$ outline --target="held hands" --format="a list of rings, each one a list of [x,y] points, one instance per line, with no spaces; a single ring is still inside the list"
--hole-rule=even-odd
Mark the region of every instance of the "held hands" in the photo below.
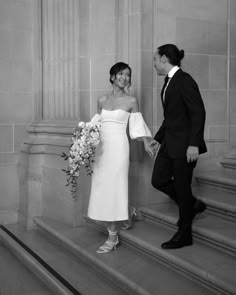
[[[198,147],[193,146],[189,146],[187,150],[187,162],[190,163],[188,162],[193,162],[197,160],[199,155],[199,151]]]
[[[153,139],[149,139],[144,141],[145,151],[153,158],[155,157],[159,149],[160,144],[155,140]]]
[[[153,158],[155,157],[160,147],[160,145],[156,140],[152,139],[146,139],[144,142],[145,149],[148,154]],[[191,162],[193,162],[197,160],[199,156],[199,148],[194,146],[189,146],[187,150],[187,159],[188,163]]]

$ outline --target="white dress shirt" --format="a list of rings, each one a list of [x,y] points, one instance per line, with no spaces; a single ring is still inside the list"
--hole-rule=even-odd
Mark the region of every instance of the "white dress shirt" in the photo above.
[[[165,101],[165,93],[171,79],[178,70],[179,68],[178,66],[174,66],[168,73],[168,77],[169,79],[163,93],[163,101]]]

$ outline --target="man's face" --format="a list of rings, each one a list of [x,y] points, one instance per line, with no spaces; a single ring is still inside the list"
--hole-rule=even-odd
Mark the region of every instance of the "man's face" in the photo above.
[[[154,66],[156,70],[158,75],[165,75],[165,65],[163,57],[160,56],[157,51],[156,51],[154,55],[153,60]]]

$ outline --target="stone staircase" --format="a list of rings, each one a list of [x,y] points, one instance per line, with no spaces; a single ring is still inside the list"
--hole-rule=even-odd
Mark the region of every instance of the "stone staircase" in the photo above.
[[[46,295],[50,295],[51,291],[41,281],[41,280],[34,275],[29,268],[25,267],[21,261],[15,257],[15,253],[11,253],[4,245],[2,245],[0,240],[0,294],[3,295],[19,294],[30,295],[35,294]]]
[[[220,190],[221,191],[232,192],[230,193],[236,194],[236,151],[231,152],[231,153],[220,160],[220,166],[216,169],[203,172],[199,175],[196,175],[196,178],[197,182],[201,188],[206,188],[204,187],[216,189],[214,188],[216,188]]]
[[[207,204],[207,210],[195,218],[193,225],[194,246],[173,250],[163,250],[160,246],[162,242],[168,240],[176,230],[177,208],[166,196],[161,195],[156,203],[139,209],[145,219],[135,222],[132,229],[120,232],[121,245],[117,250],[105,255],[96,255],[96,250],[106,238],[104,225],[88,220],[84,226],[73,227],[42,217],[35,218],[37,229],[26,232],[16,225],[9,225],[0,229],[0,240],[28,266],[52,290],[52,294],[113,295],[131,294],[140,295],[159,295],[186,294],[197,295],[224,294],[231,295],[236,294],[236,186],[236,165],[228,164],[228,158],[224,158],[221,163],[223,167],[196,175],[197,184],[193,189],[195,195]],[[35,253],[34,257],[27,251],[27,247]],[[231,157],[233,164],[235,159]],[[45,263],[41,264],[40,259]]]
[[[224,157],[220,162],[223,167],[227,169],[231,169],[236,170],[236,150],[233,150],[233,151]]]

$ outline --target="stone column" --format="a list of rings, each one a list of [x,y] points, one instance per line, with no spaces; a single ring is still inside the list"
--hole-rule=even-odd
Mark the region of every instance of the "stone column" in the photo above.
[[[228,56],[228,83],[229,99],[228,110],[230,121],[229,119],[230,131],[230,144],[235,147],[236,145],[236,89],[236,47],[235,43],[236,29],[236,2],[232,0],[228,0]]]
[[[57,119],[69,119],[78,118],[79,114],[79,0],[42,0],[42,39],[43,61],[43,119],[52,120]]]
[[[77,201],[72,200],[69,190],[65,187],[66,181],[66,175],[60,170],[68,165],[61,157],[62,152],[68,152],[72,133],[80,114],[79,105],[79,0],[36,0],[34,7],[34,38],[33,42],[34,68],[34,90],[35,94],[34,105],[34,120],[28,128],[28,137],[24,141],[18,163],[19,191],[19,207],[18,222],[30,229],[34,226],[34,216],[42,216],[57,220],[74,225],[83,222],[82,216],[83,200],[81,193]]]

